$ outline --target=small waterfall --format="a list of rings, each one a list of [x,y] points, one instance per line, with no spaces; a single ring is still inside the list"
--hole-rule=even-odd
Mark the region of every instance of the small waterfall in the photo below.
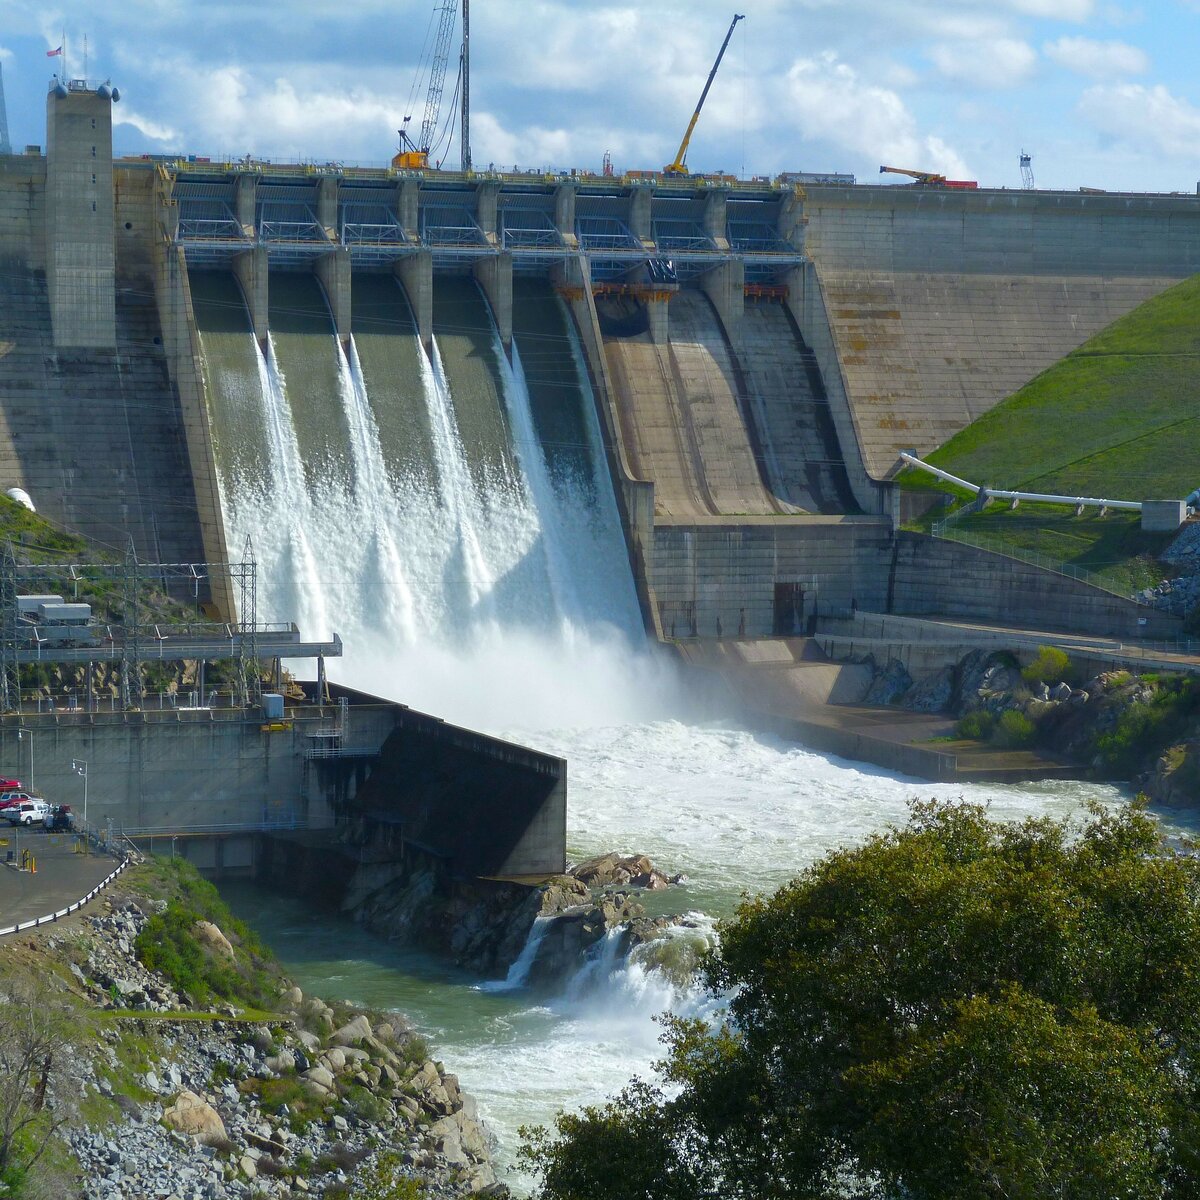
[[[624,962],[623,952],[628,931],[624,925],[618,925],[609,929],[603,938],[589,948],[584,963],[568,982],[565,991],[566,1001],[573,1002],[581,1000],[589,992],[602,985],[621,969]]]
[[[448,383],[435,338],[430,359],[422,358],[422,378],[429,407],[436,471],[461,560],[470,610],[477,612],[487,605],[494,581],[480,539],[481,514],[478,500],[459,436]]]
[[[564,616],[577,616],[580,606],[574,591],[573,577],[565,558],[561,541],[557,535],[563,524],[563,515],[558,495],[551,484],[546,462],[534,428],[528,389],[516,342],[512,343],[511,365],[504,355],[497,336],[497,347],[503,367],[503,393],[512,429],[515,454],[527,483],[543,531],[550,589],[555,611],[561,623]]]
[[[555,918],[551,916],[536,916],[532,924],[520,956],[510,966],[504,980],[487,982],[480,985],[481,990],[498,992],[516,990],[525,986],[537,957],[541,945]]]

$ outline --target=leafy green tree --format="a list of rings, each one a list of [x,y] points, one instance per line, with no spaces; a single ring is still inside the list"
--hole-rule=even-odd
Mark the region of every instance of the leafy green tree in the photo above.
[[[1021,672],[1022,677],[1027,684],[1043,683],[1052,684],[1063,680],[1070,667],[1070,661],[1068,655],[1058,647],[1044,645],[1039,647],[1037,655]]]
[[[705,987],[728,1002],[720,1023],[667,1019],[661,1085],[637,1081],[612,1103],[558,1118],[554,1131],[527,1131],[524,1158],[541,1173],[541,1200],[672,1200],[687,1197],[745,1200],[903,1196],[908,1200],[1170,1198],[1200,1194],[1200,1114],[1196,1061],[1200,1046],[1200,863],[1171,851],[1142,807],[1093,812],[1080,829],[1042,819],[1011,825],[991,820],[977,805],[916,803],[906,826],[826,857],[771,897],[744,901],[702,970]]]

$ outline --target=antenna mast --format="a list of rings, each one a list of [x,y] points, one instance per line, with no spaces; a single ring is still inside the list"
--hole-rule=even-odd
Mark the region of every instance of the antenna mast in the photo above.
[[[469,173],[472,169],[469,128],[469,77],[470,69],[469,46],[469,0],[462,0],[462,18],[463,30],[461,59],[462,63],[461,153],[461,168],[464,173]]]
[[[4,94],[2,66],[0,66],[0,155],[8,155],[12,153],[11,145],[9,137],[6,109]]]

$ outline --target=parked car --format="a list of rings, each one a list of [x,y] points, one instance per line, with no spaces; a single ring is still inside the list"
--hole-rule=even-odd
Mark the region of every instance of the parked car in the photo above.
[[[31,793],[19,790],[11,790],[9,791],[0,791],[0,812],[26,800],[40,799]]]
[[[22,789],[23,785],[19,779],[11,778],[0,778],[0,793],[12,790],[18,790]]]
[[[27,799],[3,811],[3,815],[13,824],[29,826],[35,823],[43,823],[50,815],[51,807],[45,800],[37,799]]]

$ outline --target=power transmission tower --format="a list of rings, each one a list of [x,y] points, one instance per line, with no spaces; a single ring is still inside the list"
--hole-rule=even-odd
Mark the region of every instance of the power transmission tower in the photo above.
[[[1032,167],[1032,156],[1028,153],[1022,150],[1020,154],[1020,164],[1023,190],[1033,190],[1035,186],[1034,177]]]
[[[7,541],[5,547],[0,575],[0,654],[0,711],[8,712],[20,709],[20,677],[17,656],[17,567],[12,541]]]
[[[5,101],[4,95],[2,66],[0,66],[0,155],[10,155],[12,151],[9,135]]]

